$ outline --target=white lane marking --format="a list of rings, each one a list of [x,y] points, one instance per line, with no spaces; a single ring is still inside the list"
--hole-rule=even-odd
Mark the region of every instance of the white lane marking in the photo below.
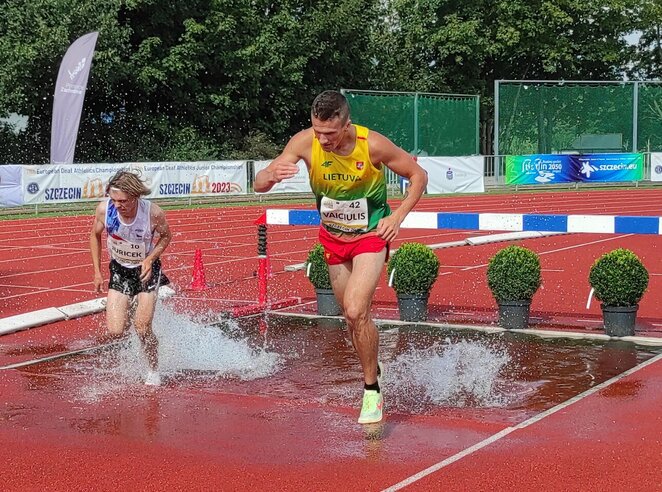
[[[382,491],[383,492],[394,492],[410,485],[435,472],[479,450],[517,430],[522,429],[534,424],[547,417],[591,395],[632,374],[662,359],[662,353],[618,375],[571,398],[512,427],[508,427],[480,442],[448,458],[433,465]]]
[[[0,366],[0,370],[14,369],[36,364],[50,361],[66,357],[94,351],[108,347],[114,346],[123,342],[117,341],[109,343],[91,347],[56,354],[44,357],[4,366]]]
[[[83,282],[85,283],[74,284],[66,286],[54,288],[47,288],[31,286],[24,288],[37,289],[41,289],[34,291],[25,293],[6,296],[0,297],[1,300],[4,300],[12,298],[42,294],[47,292],[62,291],[66,291],[74,287],[78,287],[88,285],[92,282]],[[92,289],[91,289],[83,292],[92,292]]]
[[[539,254],[540,256],[578,248],[594,244],[625,238],[635,234],[627,234],[625,235],[617,236],[599,240],[589,242],[581,243],[558,249],[548,251],[540,252]],[[473,266],[464,268],[460,271],[466,271],[484,267],[485,267],[489,264],[480,264]]]

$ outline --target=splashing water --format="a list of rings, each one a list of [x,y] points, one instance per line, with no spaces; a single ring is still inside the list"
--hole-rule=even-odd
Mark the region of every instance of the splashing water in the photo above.
[[[159,341],[158,357],[160,374],[166,381],[175,379],[179,382],[195,382],[221,378],[248,381],[266,377],[280,371],[284,361],[280,355],[260,347],[252,347],[233,319],[228,321],[224,329],[195,322],[185,315],[176,313],[166,306],[158,306],[153,323],[153,330]],[[92,373],[91,382],[83,388],[83,398],[96,400],[110,393],[128,389],[130,385],[142,385],[148,366],[139,340],[132,327],[127,338],[122,343],[83,361],[72,363],[74,369]]]
[[[507,404],[507,397],[499,391],[502,373],[511,360],[510,356],[501,348],[494,347],[482,342],[462,340],[452,343],[447,339],[444,344],[438,343],[423,349],[412,349],[398,356],[387,367],[385,381],[385,390],[389,396],[389,405],[405,412],[420,413],[433,406],[474,407],[502,406]]]

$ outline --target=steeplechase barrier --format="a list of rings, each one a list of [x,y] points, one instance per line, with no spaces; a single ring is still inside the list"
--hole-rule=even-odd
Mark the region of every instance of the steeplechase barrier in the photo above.
[[[404,229],[445,229],[495,231],[527,231],[577,233],[622,234],[662,234],[662,217],[654,216],[575,215],[504,213],[464,213],[442,212],[410,212],[400,227]],[[309,226],[320,224],[320,218],[317,210],[299,210],[267,209],[264,215],[264,224],[271,225]]]
[[[658,235],[662,234],[662,217],[650,216],[580,215],[508,213],[465,213],[443,212],[410,212],[401,225],[401,229],[445,229],[487,231],[507,231],[516,234],[500,234],[494,235],[495,240],[507,240],[556,234],[573,233],[617,234],[639,234]],[[235,308],[231,311],[231,316],[238,317],[260,313],[267,309],[276,309],[296,304],[301,299],[295,298],[273,301],[268,301],[268,281],[269,261],[267,243],[267,225],[306,226],[315,226],[320,224],[320,216],[316,210],[278,209],[267,209],[263,215],[255,222],[258,226],[258,302],[252,305]],[[441,247],[468,244],[481,244],[489,241],[456,241],[452,243],[437,245]],[[291,271],[303,268],[303,264],[288,269]]]

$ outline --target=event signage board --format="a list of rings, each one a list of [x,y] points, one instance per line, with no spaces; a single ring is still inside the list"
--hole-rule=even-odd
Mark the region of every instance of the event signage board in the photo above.
[[[271,190],[267,192],[267,194],[288,193],[312,193],[312,191],[309,180],[308,170],[304,161],[301,160],[297,162],[299,169],[297,173],[294,177],[287,179],[275,184]],[[254,161],[254,171],[255,175],[266,168],[272,161],[268,160],[263,160],[261,161]]]
[[[100,164],[42,165],[23,166],[23,198],[25,204],[40,203],[60,203],[100,199],[104,197],[106,186],[110,178],[120,169],[128,169],[139,173],[151,192],[148,198],[230,195],[247,194],[247,163],[243,161],[212,161],[210,162],[172,162],[150,163]]]
[[[545,184],[571,182],[610,182],[639,181],[643,179],[644,157],[641,153],[620,153],[618,154],[595,154],[577,155],[549,154],[506,156],[506,184],[525,185]]]
[[[542,154],[536,154],[532,155],[512,155],[506,156],[506,184],[523,185],[529,185],[571,182],[575,180],[574,177],[573,163],[570,155]]]
[[[662,181],[662,153],[650,153],[650,161],[651,173],[650,177],[651,181],[657,182]]]
[[[610,182],[639,181],[643,179],[644,158],[643,154],[637,153],[618,153],[614,154],[594,154],[571,156],[576,162],[575,168],[577,169],[577,180],[585,182]]]
[[[54,92],[51,135],[51,164],[69,164],[73,162],[79,126],[92,60],[99,32],[92,32],[82,36],[73,42],[66,52],[60,66]]]
[[[467,193],[479,193],[484,192],[484,156],[448,157],[440,157],[422,156],[417,158],[417,162],[426,172],[428,176],[428,183],[424,193],[428,194]],[[400,178],[401,192],[404,194],[409,184],[408,179]]]
[[[0,207],[8,207],[19,206],[23,204],[23,197],[21,184],[22,178],[22,166],[18,165],[0,165]]]

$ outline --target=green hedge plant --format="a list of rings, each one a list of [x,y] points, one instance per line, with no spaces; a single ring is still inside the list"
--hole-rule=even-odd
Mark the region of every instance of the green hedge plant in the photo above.
[[[324,248],[320,243],[316,243],[308,254],[306,268],[310,265],[310,268],[308,277],[310,281],[316,289],[330,289],[332,288],[330,280],[328,266],[324,257]]]
[[[397,294],[403,294],[407,295],[418,294],[427,294],[431,289],[438,276],[439,266],[439,259],[431,248],[424,244],[416,242],[405,242],[394,252],[388,262],[387,271],[390,279],[391,272],[395,269],[395,273],[393,279],[393,286]]]
[[[647,288],[649,279],[648,272],[636,254],[629,250],[621,248],[607,253],[595,261],[591,268],[589,275],[589,283],[595,290],[595,297],[606,306],[615,307],[637,306]]]
[[[497,302],[522,301],[531,301],[541,284],[541,269],[538,254],[528,249],[520,246],[512,245],[499,250],[489,261],[487,271],[487,278],[488,284]]]

